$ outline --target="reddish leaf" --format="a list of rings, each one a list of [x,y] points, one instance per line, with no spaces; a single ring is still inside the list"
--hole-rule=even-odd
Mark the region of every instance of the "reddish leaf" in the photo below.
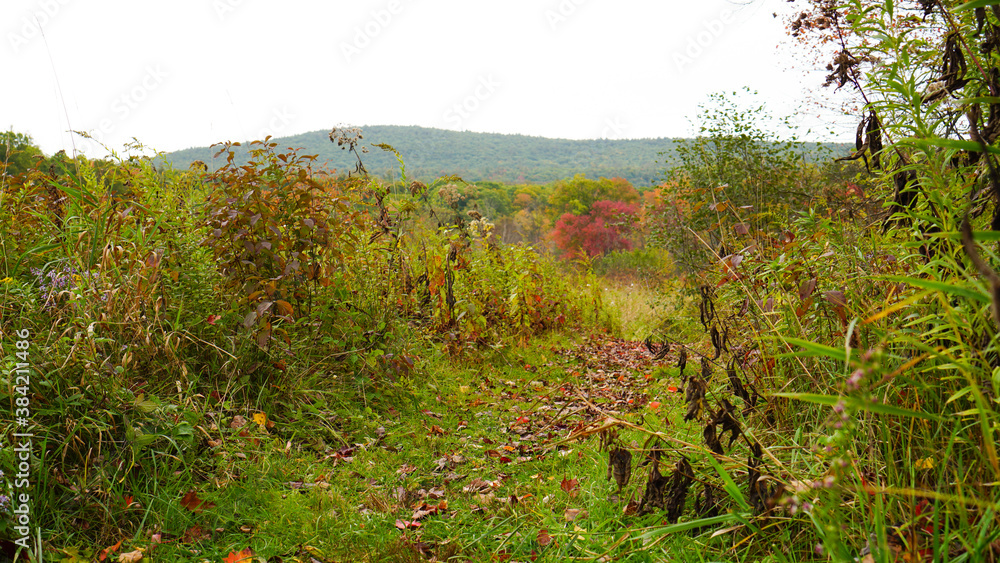
[[[802,283],[799,289],[799,294],[800,300],[804,300],[812,294],[816,287],[818,278],[814,277],[807,281]]]
[[[577,479],[567,479],[565,476],[562,480],[560,485],[562,490],[570,494],[571,498],[575,496],[578,488],[579,482]]]
[[[823,294],[825,300],[833,307],[834,311],[845,326],[847,323],[847,315],[846,310],[847,302],[845,294],[841,291],[828,291]]]
[[[242,563],[251,561],[254,556],[256,555],[251,548],[246,548],[238,552],[232,552],[224,559],[224,563]]]
[[[422,525],[416,521],[406,521],[397,519],[394,526],[401,530],[412,529],[417,529]]]
[[[198,498],[196,491],[190,490],[180,501],[181,506],[193,512],[198,513],[205,509],[209,509],[216,506],[214,503],[205,501]]]
[[[552,543],[553,539],[549,534],[546,529],[540,529],[536,536],[536,540],[538,544],[542,547],[546,547]]]
[[[101,561],[107,560],[108,555],[118,550],[122,543],[124,539],[122,539],[112,546],[110,546],[102,550],[97,558]]]

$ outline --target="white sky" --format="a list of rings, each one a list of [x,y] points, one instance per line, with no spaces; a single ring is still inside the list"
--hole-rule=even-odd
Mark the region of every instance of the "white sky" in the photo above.
[[[816,89],[824,74],[795,72],[781,18],[771,16],[788,8],[785,0],[756,0],[744,6],[725,0],[364,0],[351,1],[179,0],[4,0],[0,6],[0,61],[7,80],[0,92],[0,128],[29,133],[47,154],[75,148],[93,157],[106,153],[67,130],[86,130],[117,151],[133,137],[156,150],[169,151],[226,140],[243,141],[269,133],[277,137],[344,125],[393,124],[578,139],[693,136],[698,105],[712,92],[750,87],[779,116],[794,113],[805,89]]]

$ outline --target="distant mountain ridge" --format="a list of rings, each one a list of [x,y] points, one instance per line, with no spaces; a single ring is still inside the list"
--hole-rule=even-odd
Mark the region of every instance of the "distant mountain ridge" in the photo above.
[[[590,178],[607,177],[623,177],[637,187],[648,187],[662,179],[662,173],[677,164],[675,146],[680,139],[584,140],[555,139],[514,134],[463,132],[414,126],[381,126],[361,126],[363,138],[360,144],[369,150],[361,156],[368,173],[379,177],[400,178],[399,163],[394,155],[373,146],[374,142],[387,144],[398,150],[404,161],[408,179],[432,180],[443,175],[455,174],[467,181],[496,181],[506,183],[546,183],[582,173]],[[281,147],[301,148],[303,153],[318,155],[317,162],[344,172],[352,170],[356,163],[354,156],[329,140],[329,129],[273,139]],[[176,168],[186,168],[197,159],[205,162],[211,170],[222,167],[223,159],[213,159],[214,149],[202,146],[168,153],[165,158]],[[246,155],[241,149],[237,156]]]

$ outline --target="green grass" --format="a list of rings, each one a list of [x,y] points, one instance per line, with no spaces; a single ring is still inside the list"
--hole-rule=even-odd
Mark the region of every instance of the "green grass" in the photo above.
[[[698,424],[683,422],[683,395],[665,390],[679,384],[676,369],[657,369],[637,347],[631,370],[578,355],[581,350],[596,354],[604,337],[584,340],[555,335],[516,348],[475,353],[463,358],[431,357],[398,392],[410,398],[384,410],[339,404],[322,410],[317,418],[292,419],[295,409],[273,403],[262,410],[272,427],[258,426],[252,410],[236,413],[207,403],[188,405],[203,417],[197,431],[205,436],[199,453],[178,466],[145,466],[128,477],[134,502],[127,510],[138,523],[129,537],[107,538],[104,548],[123,538],[122,553],[141,547],[156,560],[188,559],[216,561],[248,547],[264,558],[330,561],[456,561],[598,559],[603,556],[615,561],[714,560],[711,553],[739,561],[741,552],[706,531],[692,536],[689,531],[659,537],[658,530],[668,530],[661,514],[638,517],[622,513],[628,500],[641,498],[647,469],[634,468],[633,478],[621,495],[606,477],[607,453],[600,450],[598,436],[560,444],[579,424],[600,419],[602,415],[587,410],[575,394],[583,394],[601,409],[653,431],[666,431],[682,441],[698,442]],[[68,530],[49,539],[51,554],[71,560],[71,553],[96,553],[92,546]],[[622,429],[619,440],[639,456],[646,434]],[[658,409],[628,404],[618,391],[662,402]],[[194,512],[181,500],[192,489],[208,508]],[[312,421],[335,419],[336,435]],[[414,511],[424,506],[430,513],[413,526]],[[695,464],[708,467],[693,449]],[[577,482],[567,491],[564,479]]]

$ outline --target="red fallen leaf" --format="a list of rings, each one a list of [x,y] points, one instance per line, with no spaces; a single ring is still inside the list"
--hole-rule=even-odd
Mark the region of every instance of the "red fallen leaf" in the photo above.
[[[215,325],[216,321],[221,318],[221,316],[212,314],[210,314],[206,319],[207,322],[211,325]]]
[[[395,527],[401,530],[412,529],[416,529],[420,527],[422,523],[415,521],[406,521],[397,519],[395,523]]]
[[[655,410],[659,408],[661,403],[657,401],[653,401],[648,404],[648,406],[651,410]]]
[[[115,544],[106,548],[100,552],[98,559],[101,561],[107,560],[108,555],[118,550],[122,543],[124,539],[120,540]]]
[[[193,543],[210,538],[210,534],[203,529],[200,525],[195,525],[188,529],[185,530],[181,538],[181,543]]]
[[[525,424],[529,422],[530,421],[529,417],[523,416],[521,416],[516,419],[516,423],[519,424]]]
[[[510,463],[512,460],[509,458],[505,456],[501,456],[498,458],[501,463]]]
[[[195,513],[198,513],[205,509],[209,509],[215,507],[215,503],[204,501],[198,498],[196,491],[190,490],[180,501],[181,506]]]
[[[125,508],[129,508],[133,502],[134,498],[132,495],[128,495],[124,497],[123,498],[123,503],[125,507]]]
[[[561,482],[560,486],[562,490],[568,493],[571,497],[575,497],[578,489],[579,481],[576,479],[568,479],[564,477]]]
[[[224,559],[224,563],[238,563],[251,561],[256,554],[252,549],[248,547],[238,552],[232,552]]]
[[[542,547],[546,547],[552,543],[553,539],[549,534],[546,529],[540,529],[536,536],[536,540],[538,544]]]
[[[667,388],[668,392],[675,393],[673,392],[677,392],[680,390],[675,386],[668,386]]]

